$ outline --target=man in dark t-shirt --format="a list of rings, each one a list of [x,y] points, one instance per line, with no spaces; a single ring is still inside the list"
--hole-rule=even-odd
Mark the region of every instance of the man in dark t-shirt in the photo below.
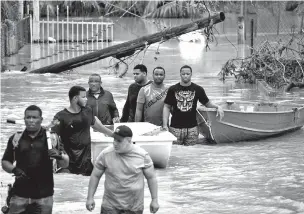
[[[85,107],[87,102],[86,93],[85,87],[77,86],[73,86],[69,92],[70,106],[59,112],[54,116],[54,120],[58,120],[60,124],[53,128],[61,137],[65,150],[69,157],[69,166],[67,171],[71,173],[77,174],[90,175],[93,169],[93,166],[91,162],[91,144],[90,127],[91,127],[100,132],[107,134],[108,136],[112,136],[113,132],[104,126],[97,117],[94,117],[92,109],[89,107]]]
[[[165,104],[163,112],[163,128],[168,130],[168,123],[170,111],[172,107],[172,116],[169,131],[178,138],[176,144],[185,145],[193,145],[197,143],[198,137],[198,130],[196,116],[197,101],[209,108],[216,108],[221,118],[223,115],[223,111],[221,107],[212,103],[207,96],[204,89],[200,86],[196,84],[191,82],[192,70],[191,66],[185,65],[180,70],[181,81],[168,89],[168,92],[164,102]]]
[[[134,67],[133,72],[135,83],[133,83],[129,86],[127,98],[122,112],[121,122],[134,122],[135,120],[135,116],[137,103],[137,99],[139,91],[141,88],[151,83],[153,81],[148,81],[147,76],[147,70],[146,66],[142,64],[139,64]]]
[[[53,205],[54,183],[52,158],[56,159],[58,164],[62,166],[68,166],[68,157],[62,148],[62,146],[57,144],[55,148],[48,148],[47,131],[41,124],[43,119],[41,109],[35,105],[31,105],[26,108],[24,114],[25,130],[21,133],[16,133],[10,137],[2,159],[2,166],[3,170],[9,173],[13,173],[15,177],[15,181],[13,187],[12,196],[9,202],[9,213],[36,213],[51,214],[52,212]]]

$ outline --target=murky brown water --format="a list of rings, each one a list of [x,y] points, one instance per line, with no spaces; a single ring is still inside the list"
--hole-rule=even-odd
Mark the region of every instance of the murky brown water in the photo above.
[[[159,185],[159,202],[161,207],[158,213],[166,214],[171,213],[181,214],[214,213],[224,214],[229,213],[270,213],[281,214],[304,213],[304,129],[278,137],[259,141],[210,146],[198,145],[191,147],[173,146],[171,157],[167,169],[156,169]],[[22,117],[25,106],[36,104],[42,108],[45,123],[51,120],[55,113],[68,105],[68,98],[67,94],[70,87],[77,84],[87,87],[87,79],[89,74],[95,72],[102,73],[103,87],[111,91],[121,113],[128,86],[133,81],[130,69],[123,80],[103,69],[111,62],[107,59],[100,62],[78,68],[70,73],[37,75],[17,72],[5,73],[1,75],[1,157],[5,147],[8,137],[16,131],[16,126],[4,123],[8,116]],[[170,85],[179,81],[179,69],[184,63],[193,66],[193,81],[203,86],[211,99],[215,101],[228,100],[256,100],[267,99],[264,95],[258,92],[256,86],[235,84],[232,78],[224,83],[220,82],[216,76],[222,66],[227,60],[240,54],[236,49],[227,42],[222,42],[217,46],[211,45],[211,51],[206,52],[203,44],[186,43],[173,40],[161,45],[159,49],[160,55],[154,55],[158,45],[152,46],[146,53],[144,61],[148,68],[150,79],[152,69],[161,64],[166,70],[166,83]],[[54,213],[89,213],[84,209],[89,177],[66,174],[55,174],[55,194]],[[27,60],[30,52],[38,57],[48,52],[56,50],[57,46],[53,44],[48,50],[46,46],[35,45],[21,50],[19,55],[7,59],[9,62]],[[295,90],[288,94],[280,94],[277,99],[285,99],[304,104],[304,92]],[[33,64],[35,68],[77,55],[76,52],[69,53],[40,61]],[[103,178],[96,194],[97,207],[94,213],[99,213],[103,189]],[[1,181],[4,185],[12,181],[12,176],[1,171]],[[146,186],[145,197],[145,213],[149,213],[150,195]],[[4,202],[4,188],[1,186],[1,206]],[[147,32],[153,31],[153,26],[144,25]],[[140,55],[130,67],[140,62]],[[121,42],[124,37],[118,33]],[[86,46],[89,50],[97,47]],[[154,56],[158,58],[155,62]]]

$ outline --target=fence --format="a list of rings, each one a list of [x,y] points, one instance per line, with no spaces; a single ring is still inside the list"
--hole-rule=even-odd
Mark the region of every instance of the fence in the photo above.
[[[284,2],[277,2],[273,4],[272,9],[260,8],[255,8],[255,14],[251,14],[247,15],[246,26],[246,38],[247,44],[251,46],[255,49],[257,49],[266,41],[275,46],[278,42],[285,44],[289,42],[293,35],[299,35],[303,34],[303,15],[299,14],[295,12],[286,12],[284,6]]]
[[[32,16],[29,13],[29,5],[27,11],[28,16],[16,24],[15,22],[7,20],[1,28],[1,54],[2,64],[1,71],[18,66],[17,68],[30,65],[41,60],[55,56],[60,54],[62,59],[64,58],[65,52],[68,57],[73,56],[75,51],[79,54],[83,54],[90,51],[98,50],[104,46],[109,46],[108,42],[114,41],[114,22],[105,22],[93,20],[84,22],[83,20],[79,21],[70,20],[68,13],[69,7],[66,8],[67,13],[66,17],[59,17],[59,9],[57,5],[57,17],[50,20],[49,9],[47,6],[47,15],[46,19],[38,20],[39,30],[35,32],[33,20]],[[32,43],[35,42],[40,43],[41,48],[48,51],[39,51],[39,54],[35,53],[34,59],[31,55],[31,60],[24,62],[3,63],[4,56],[9,56],[16,53],[27,43]],[[56,41],[56,47],[52,46],[51,48],[48,44]],[[88,43],[94,43],[90,45],[90,50],[89,50]],[[66,43],[65,45],[61,45],[61,43]],[[85,47],[84,44],[88,46]]]
[[[114,24],[113,22],[105,22],[93,21],[89,22],[79,21],[70,20],[69,13],[69,7],[67,6],[66,10],[67,12],[66,19],[59,20],[59,8],[57,5],[57,15],[56,19],[50,20],[49,7],[47,7],[47,16],[46,20],[42,19],[39,23],[41,31],[40,34],[40,38],[37,42],[48,43],[53,41],[60,42],[76,42],[78,45],[78,42],[106,42],[113,41],[114,34],[113,30]]]
[[[30,20],[31,20],[30,16],[28,16],[17,22],[14,22],[9,20],[5,20],[1,27],[1,58],[17,53],[19,49],[23,47],[26,44],[30,42],[31,35],[30,34]]]

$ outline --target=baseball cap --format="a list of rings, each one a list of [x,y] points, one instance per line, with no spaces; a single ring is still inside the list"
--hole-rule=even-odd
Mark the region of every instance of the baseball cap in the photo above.
[[[125,137],[132,137],[133,135],[132,131],[129,127],[125,125],[120,125],[122,126],[119,126],[115,129],[113,137],[114,137],[114,139],[120,140]]]

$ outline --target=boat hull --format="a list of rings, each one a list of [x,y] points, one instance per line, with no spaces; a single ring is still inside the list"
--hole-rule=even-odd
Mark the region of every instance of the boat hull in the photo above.
[[[132,139],[133,143],[138,145],[142,148],[148,152],[153,162],[155,167],[160,168],[166,168],[170,157],[173,141],[177,139],[170,133],[166,131],[156,134],[158,135],[151,136],[147,135],[143,136],[141,134],[151,131],[158,128],[158,127],[152,124],[148,123],[133,123],[123,123],[115,124],[114,127],[115,129],[117,125],[127,125],[132,129],[133,133],[133,137]],[[94,162],[102,150],[109,146],[113,146],[113,138],[105,136],[104,134],[91,130],[91,141],[92,161]]]
[[[221,121],[216,116],[216,111],[213,109],[198,109],[198,117],[204,116],[205,118],[211,125],[210,131],[213,138],[217,143],[226,143],[242,141],[255,140],[263,139],[264,138],[279,135],[299,129],[304,126],[304,107],[296,104],[292,105],[284,104],[286,105],[278,105],[269,103],[267,104],[239,103],[227,104],[221,104],[224,108],[224,116]]]

